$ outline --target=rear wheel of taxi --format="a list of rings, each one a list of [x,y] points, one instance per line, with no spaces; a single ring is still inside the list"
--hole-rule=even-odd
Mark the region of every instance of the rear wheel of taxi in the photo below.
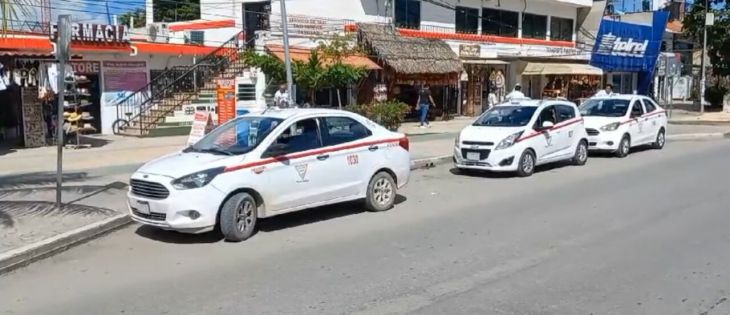
[[[581,140],[576,148],[576,151],[574,156],[572,160],[572,164],[579,166],[585,165],[587,161],[588,157],[588,146],[585,140]]]
[[[658,133],[656,137],[655,141],[652,145],[653,148],[659,150],[663,149],[664,146],[666,142],[666,137],[664,128],[661,128]]]
[[[366,206],[369,211],[376,212],[385,211],[391,209],[395,202],[397,187],[394,178],[386,172],[379,172],[372,177],[368,185],[366,199]]]
[[[224,237],[227,241],[238,242],[243,241],[251,237],[255,231],[257,220],[257,210],[258,206],[254,197],[248,193],[242,192],[236,194],[228,199],[222,207],[220,215],[220,229]]]
[[[625,158],[623,157],[629,156],[628,155],[630,151],[630,143],[631,145],[630,139],[628,135],[624,135],[619,144],[619,146],[616,152],[616,156],[620,158]]]
[[[518,165],[517,174],[521,177],[526,177],[530,176],[534,173],[535,165],[535,154],[530,150],[526,150],[521,156]]]

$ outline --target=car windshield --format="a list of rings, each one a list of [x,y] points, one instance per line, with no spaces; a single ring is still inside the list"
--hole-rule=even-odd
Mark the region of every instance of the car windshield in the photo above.
[[[533,106],[498,106],[489,110],[480,117],[473,125],[476,126],[510,127],[518,127],[527,125],[531,119],[537,108]]]
[[[187,148],[184,152],[199,152],[224,155],[236,155],[248,153],[257,147],[275,127],[279,125],[283,120],[278,118],[249,116],[242,116],[223,125],[217,128],[193,145]]]
[[[615,117],[621,117],[625,115],[629,107],[629,100],[619,99],[591,99],[582,104],[580,108],[581,115],[586,116]]]

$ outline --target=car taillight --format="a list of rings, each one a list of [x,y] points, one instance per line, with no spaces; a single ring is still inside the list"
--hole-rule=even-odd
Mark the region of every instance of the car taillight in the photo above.
[[[399,145],[404,149],[407,151],[409,151],[409,141],[408,137],[404,137],[399,140]]]

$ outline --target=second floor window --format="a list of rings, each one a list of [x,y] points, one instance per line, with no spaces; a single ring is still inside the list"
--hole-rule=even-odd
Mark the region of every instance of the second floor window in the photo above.
[[[482,33],[486,35],[492,35],[508,37],[517,37],[518,32],[519,12],[482,8]]]
[[[522,32],[522,38],[542,39],[546,39],[547,33],[547,17],[542,15],[528,14],[527,13],[523,15]]]
[[[474,34],[478,33],[479,10],[474,8],[470,8],[457,6],[455,16],[455,27],[457,33],[463,33]]]
[[[550,39],[557,41],[572,41],[573,35],[573,20],[571,19],[552,17],[551,20],[551,30]]]
[[[416,29],[420,29],[421,15],[421,2],[418,0],[395,0],[395,25],[398,27]]]

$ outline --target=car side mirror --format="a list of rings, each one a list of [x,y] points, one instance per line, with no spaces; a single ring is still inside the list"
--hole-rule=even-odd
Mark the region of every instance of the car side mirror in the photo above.
[[[288,152],[289,146],[288,144],[280,143],[274,143],[267,149],[263,155],[264,158],[281,156],[287,154]]]
[[[552,128],[554,125],[554,123],[550,121],[544,121],[541,126],[538,127],[538,130],[544,130]]]

